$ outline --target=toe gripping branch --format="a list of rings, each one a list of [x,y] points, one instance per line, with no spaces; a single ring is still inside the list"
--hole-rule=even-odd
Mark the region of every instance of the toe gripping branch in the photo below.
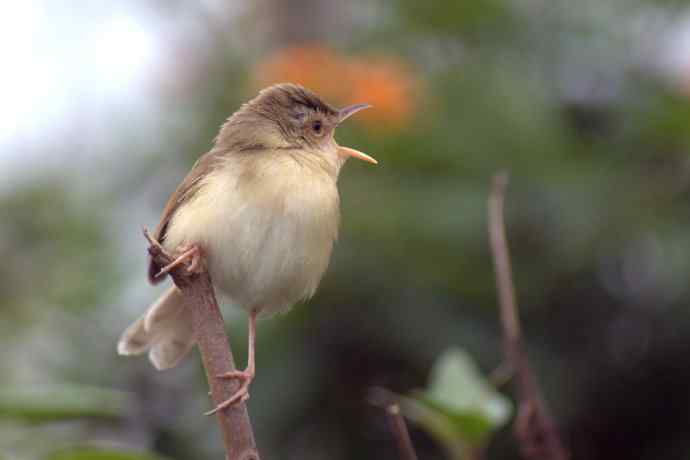
[[[171,254],[163,248],[161,244],[150,235],[147,229],[143,228],[143,233],[149,244],[149,253],[158,266],[162,267],[154,278],[159,278],[169,273],[177,267],[186,265],[188,274],[199,274],[205,271],[203,259],[203,254],[200,246],[196,244],[178,246],[177,250],[178,254]]]
[[[245,382],[236,378],[217,378],[237,371],[227,337],[224,322],[216,300],[210,277],[204,267],[197,271],[191,271],[181,263],[170,268],[169,274],[183,295],[185,306],[191,310],[193,332],[201,355],[214,404],[218,406],[225,403],[239,393],[239,400],[213,411],[218,420],[226,451],[226,460],[260,460],[260,456],[256,447],[251,422],[245,405],[243,401],[242,388]],[[148,253],[160,267],[165,267],[175,261],[175,257],[167,253],[163,247],[144,228],[143,233],[149,244]]]

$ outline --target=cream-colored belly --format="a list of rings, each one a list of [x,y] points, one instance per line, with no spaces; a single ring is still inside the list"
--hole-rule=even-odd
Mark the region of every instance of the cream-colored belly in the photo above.
[[[266,165],[249,177],[241,174],[242,168],[231,164],[210,176],[191,200],[178,209],[170,222],[164,243],[166,249],[173,250],[181,244],[199,243],[204,250],[209,271],[216,288],[233,303],[248,311],[256,309],[264,316],[285,310],[301,299],[311,297],[328,265],[338,226],[338,197],[335,181],[326,174],[305,174],[294,160],[287,159],[282,163]]]

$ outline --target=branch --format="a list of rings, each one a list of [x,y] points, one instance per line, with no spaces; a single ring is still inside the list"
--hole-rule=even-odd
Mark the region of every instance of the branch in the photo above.
[[[508,173],[498,173],[493,178],[491,192],[489,198],[488,219],[490,243],[494,261],[501,319],[504,335],[504,351],[508,362],[517,374],[518,411],[514,424],[514,432],[519,444],[522,455],[527,459],[567,460],[568,456],[541,394],[536,378],[531,368],[522,342],[521,331],[512,278],[509,252],[506,239],[503,212],[505,191],[508,181]]]
[[[383,388],[375,387],[370,390],[368,400],[373,405],[382,408],[386,413],[390,428],[395,440],[402,460],[417,460],[417,455],[409,434],[405,420],[401,413],[400,406],[396,397],[393,393]]]
[[[212,400],[217,405],[230,398],[240,385],[239,381],[219,379],[216,376],[235,370],[235,364],[225,330],[224,322],[216,300],[214,291],[209,274],[205,271],[199,274],[189,273],[184,263],[170,271],[171,277],[184,296],[186,307],[191,308],[194,334],[202,359],[210,389]],[[245,403],[239,403],[216,413],[226,451],[226,460],[261,460],[255,444],[252,427]],[[158,243],[149,236],[148,231],[144,228],[144,235],[150,243],[148,252],[159,266],[165,266],[172,261]]]
[[[398,449],[403,460],[417,460],[417,456],[411,441],[407,427],[404,419],[400,412],[400,407],[398,403],[394,403],[385,408],[391,428],[395,436]]]

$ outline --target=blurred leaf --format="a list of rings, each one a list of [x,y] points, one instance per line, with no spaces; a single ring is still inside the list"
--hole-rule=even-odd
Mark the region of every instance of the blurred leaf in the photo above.
[[[44,459],[47,460],[163,460],[163,457],[157,456],[147,453],[126,451],[122,451],[85,447],[66,450],[51,454]]]
[[[467,352],[458,348],[450,348],[439,358],[432,371],[432,379],[430,387],[427,393],[427,401],[455,413],[462,413],[477,412],[483,416],[492,427],[498,427],[507,421],[511,412],[511,405],[507,398],[494,390],[481,374],[476,364]]]
[[[18,418],[34,422],[40,422],[87,417],[109,418],[122,416],[125,409],[126,397],[125,393],[115,390],[75,384],[61,384],[55,385],[21,386],[8,386],[0,387],[0,417],[7,418]]]
[[[461,458],[464,449],[478,447],[484,444],[492,432],[506,423],[512,413],[512,406],[508,399],[493,389],[479,371],[478,367],[467,352],[458,348],[451,348],[442,354],[433,368],[430,386],[424,391],[402,400],[402,408],[406,416],[419,424],[440,441],[452,454],[456,458]]]

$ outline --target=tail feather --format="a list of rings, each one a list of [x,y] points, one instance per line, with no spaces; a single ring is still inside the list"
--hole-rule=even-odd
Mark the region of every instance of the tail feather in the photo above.
[[[137,355],[143,353],[150,347],[151,339],[152,337],[144,330],[144,317],[142,316],[125,330],[118,343],[117,352],[121,355]]]
[[[153,365],[160,370],[166,369],[176,366],[192,347],[194,343],[190,312],[185,307],[182,301],[182,296],[178,289],[173,286],[160,297],[149,309],[146,314],[141,317],[125,330],[118,344],[118,353],[122,355],[134,355],[149,351],[149,357]]]
[[[175,367],[190,350],[194,344],[194,342],[191,319],[191,315],[188,309],[183,308],[178,315],[164,322],[158,323],[162,331],[153,343],[149,353],[149,358],[152,363],[157,369],[161,370]]]
[[[184,310],[184,305],[182,302],[181,293],[176,287],[172,286],[155,302],[148,309],[144,316],[144,327],[146,331],[154,331],[163,329],[167,323],[174,321],[179,314]]]

